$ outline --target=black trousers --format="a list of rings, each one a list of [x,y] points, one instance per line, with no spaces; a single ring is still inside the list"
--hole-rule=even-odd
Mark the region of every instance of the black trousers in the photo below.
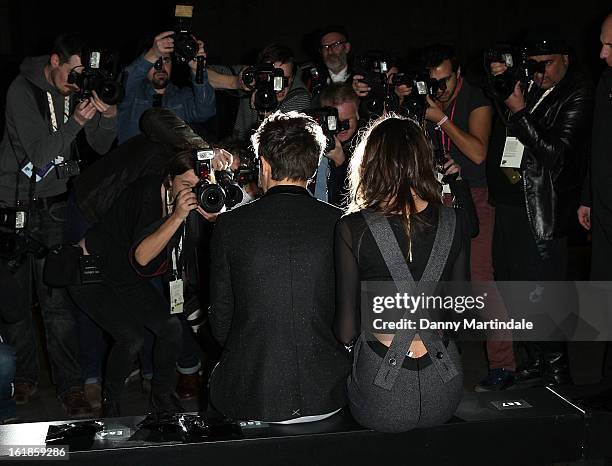
[[[176,362],[180,350],[182,333],[179,319],[169,314],[169,305],[154,287],[145,281],[137,285],[120,286],[110,283],[70,286],[70,294],[78,305],[103,329],[110,334],[114,341],[109,353],[104,387],[105,395],[119,402],[124,385],[125,378],[129,375],[140,350],[143,346],[146,332],[151,331],[155,336],[153,352],[153,368],[152,393],[154,397],[173,393],[176,382]]]
[[[534,237],[527,215],[525,206],[496,205],[493,245],[493,262],[496,281],[531,281],[535,282],[554,281],[565,281],[567,276],[568,251],[566,238],[554,239],[538,245]],[[542,351],[546,353],[555,352],[567,353],[567,346],[565,342],[556,341],[536,342],[539,349],[527,344],[527,352],[531,355],[535,352]],[[574,286],[569,283],[567,289],[564,288],[564,299],[568,306],[577,305],[577,294]],[[528,303],[506,302],[509,307],[531,305]],[[544,258],[540,251],[543,247],[545,251]]]

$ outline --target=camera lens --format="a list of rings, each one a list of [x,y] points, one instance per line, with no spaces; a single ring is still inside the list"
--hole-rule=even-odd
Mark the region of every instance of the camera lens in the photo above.
[[[196,196],[199,204],[203,210],[209,213],[217,213],[221,211],[225,203],[226,196],[224,191],[219,185],[207,183],[200,183],[196,188]]]

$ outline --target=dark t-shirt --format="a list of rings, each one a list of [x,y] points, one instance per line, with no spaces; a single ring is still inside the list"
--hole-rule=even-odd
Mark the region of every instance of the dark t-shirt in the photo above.
[[[472,111],[480,107],[487,106],[491,106],[490,100],[486,97],[481,89],[470,84],[463,78],[462,86],[455,102],[450,104],[444,113],[461,129],[467,132],[469,129],[469,118]],[[462,178],[469,181],[470,186],[475,187],[482,187],[487,186],[487,181],[485,164],[477,164],[472,161],[459,150],[456,145],[450,142],[450,156],[457,162],[461,168],[461,174]],[[428,126],[428,131],[432,139],[440,137],[435,134],[435,124],[431,123]]]

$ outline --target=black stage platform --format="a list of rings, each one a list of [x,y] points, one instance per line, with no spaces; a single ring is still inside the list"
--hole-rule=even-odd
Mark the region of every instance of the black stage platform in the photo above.
[[[145,417],[133,417],[104,420],[103,430],[97,433],[91,446],[73,446],[70,452],[70,464],[105,465],[239,465],[301,465],[316,466],[348,464],[357,466],[378,464],[487,465],[546,464],[612,456],[612,417],[606,414],[595,414],[585,411],[552,389],[541,388],[493,393],[467,393],[455,417],[446,424],[435,428],[419,429],[400,434],[385,434],[363,429],[344,411],[326,420],[315,423],[294,425],[244,424],[233,432],[222,432],[212,439],[191,444],[168,440],[174,436],[136,427]],[[55,423],[37,423],[0,426],[0,453],[6,456],[10,445],[44,445],[49,426],[67,423],[63,421]],[[12,464],[32,464],[31,460],[17,461]]]

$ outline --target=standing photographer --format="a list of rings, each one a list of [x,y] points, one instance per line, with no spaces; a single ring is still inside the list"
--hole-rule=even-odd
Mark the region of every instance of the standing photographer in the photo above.
[[[116,106],[105,103],[95,94],[74,106],[71,96],[79,87],[69,82],[69,76],[82,73],[81,52],[86,44],[79,35],[68,34],[57,37],[50,55],[26,58],[21,66],[21,72],[7,90],[6,125],[0,149],[0,207],[26,212],[26,224],[20,233],[27,242],[35,241],[46,247],[63,241],[68,178],[76,171],[76,135],[84,128],[87,141],[96,152],[102,154],[108,151],[116,135]],[[30,311],[32,286],[35,287],[42,312],[54,383],[69,417],[89,416],[92,411],[83,394],[83,374],[78,363],[74,316],[66,301],[65,291],[59,289],[49,290],[42,282],[43,258],[28,254],[21,254],[13,258],[12,266],[16,281],[27,285],[23,287],[27,308],[22,311],[26,318],[5,328],[6,339],[17,350],[17,368],[15,397],[18,404],[27,403],[37,387],[39,371],[34,328]]]
[[[500,119],[507,125],[494,133],[491,144],[489,167],[489,185],[495,204],[495,229],[493,251],[496,279],[503,281],[562,281],[566,279],[567,261],[567,227],[578,198],[582,179],[579,175],[580,162],[586,154],[593,107],[593,90],[572,62],[568,44],[553,31],[531,33],[523,47],[528,59],[526,65],[530,75],[527,83],[521,83],[502,62],[492,62],[490,67],[493,83],[506,83],[508,91],[503,94],[501,85],[494,86]],[[529,362],[515,374],[517,382],[528,383],[539,382],[554,385],[571,382],[566,344],[549,342],[540,344],[528,344]]]
[[[206,57],[203,41],[197,40],[198,51],[195,58],[188,61],[192,76],[192,87],[179,88],[170,82],[173,64],[172,58],[181,51],[175,50],[174,31],[166,31],[156,36],[151,47],[126,68],[127,74],[125,97],[119,108],[118,143],[122,143],[139,133],[139,121],[142,114],[151,107],[164,107],[172,111],[179,117],[188,123],[202,123],[213,117],[216,113],[215,98],[215,93],[208,81],[206,70],[202,70],[201,83],[197,80],[198,57]]]

